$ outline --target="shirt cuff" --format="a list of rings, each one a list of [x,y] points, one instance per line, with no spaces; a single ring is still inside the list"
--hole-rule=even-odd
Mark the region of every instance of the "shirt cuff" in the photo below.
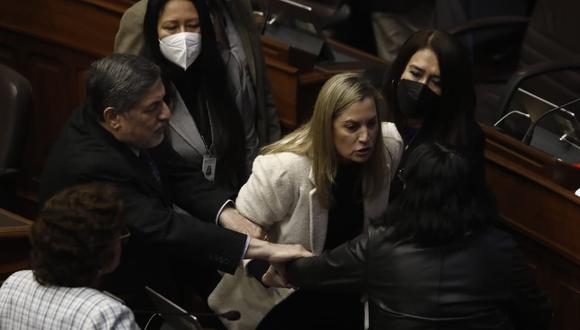
[[[235,204],[233,200],[229,199],[225,201],[225,202],[221,207],[217,213],[215,220],[215,224],[218,225],[219,225],[219,218],[221,214],[224,209],[225,208],[229,206],[235,208]],[[245,252],[244,250],[244,254],[245,256]]]
[[[246,239],[244,247],[242,252],[243,252],[239,261],[239,264],[241,264],[245,258],[247,251],[248,248],[250,243],[251,237],[248,235],[246,235]]]

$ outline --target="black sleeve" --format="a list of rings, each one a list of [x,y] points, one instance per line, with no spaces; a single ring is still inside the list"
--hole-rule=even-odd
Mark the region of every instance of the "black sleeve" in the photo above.
[[[125,207],[125,217],[131,231],[138,239],[146,241],[148,245],[169,251],[174,255],[187,262],[203,259],[207,260],[217,268],[229,273],[233,273],[241,260],[247,236],[239,233],[222,228],[212,223],[202,221],[198,218],[185,213],[177,212],[170,206],[166,205],[157,197],[152,197],[129,185],[122,185],[121,190]]]
[[[287,264],[286,269],[287,280],[292,284],[303,288],[331,289],[338,288],[352,290],[361,290],[365,283],[368,237],[361,235],[354,239],[318,256],[298,259]]]
[[[167,139],[159,147],[155,148],[154,153],[155,160],[164,167],[163,169],[164,179],[172,190],[173,202],[180,207],[203,221],[214,223],[218,212],[225,202],[229,199],[234,199],[234,194],[232,191],[218,187],[205,179],[200,168],[194,166],[181,157],[170,145]]]

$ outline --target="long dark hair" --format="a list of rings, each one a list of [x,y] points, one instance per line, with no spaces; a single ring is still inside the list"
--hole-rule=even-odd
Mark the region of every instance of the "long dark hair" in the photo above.
[[[483,148],[483,135],[474,118],[475,96],[471,67],[467,51],[463,45],[454,37],[444,32],[436,30],[424,30],[415,33],[402,45],[396,58],[388,71],[385,81],[385,89],[388,105],[388,112],[401,133],[406,125],[406,119],[400,110],[397,101],[396,91],[400,78],[412,56],[418,51],[424,49],[430,49],[436,54],[440,70],[442,94],[438,109],[433,109],[424,120],[422,131],[428,132],[436,140],[458,147],[463,147],[475,144]]]
[[[408,239],[426,245],[440,244],[467,234],[483,229],[496,219],[497,213],[492,196],[486,185],[483,167],[477,162],[454,149],[439,143],[429,143],[418,146],[408,157],[406,172],[402,173],[403,177],[404,188],[402,192],[386,211],[383,224],[392,228],[392,238],[396,240]]]
[[[206,99],[210,106],[212,114],[212,129],[214,129],[213,142],[217,150],[221,150],[221,158],[218,166],[224,166],[228,172],[237,174],[238,185],[244,182],[247,175],[245,156],[244,130],[241,116],[227,83],[227,72],[218,47],[215,34],[208,7],[204,0],[191,0],[197,10],[200,22],[202,41],[202,49],[198,58],[185,72],[169,61],[162,55],[159,45],[157,27],[160,16],[166,5],[171,0],[149,0],[144,20],[143,30],[145,43],[144,44],[143,55],[159,65],[166,81],[174,82],[184,75],[192,94],[205,93]],[[167,90],[171,90],[171,86],[166,86]]]

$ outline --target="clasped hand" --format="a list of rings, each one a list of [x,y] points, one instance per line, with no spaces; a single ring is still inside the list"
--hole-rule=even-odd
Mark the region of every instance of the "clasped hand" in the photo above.
[[[285,268],[285,264],[281,263],[271,263],[266,273],[262,277],[262,283],[267,286],[270,287],[293,288],[293,286],[287,281],[286,277]]]

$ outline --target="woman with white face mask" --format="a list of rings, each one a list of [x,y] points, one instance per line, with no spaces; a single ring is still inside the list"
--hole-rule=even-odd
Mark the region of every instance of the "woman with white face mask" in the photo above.
[[[200,168],[208,180],[212,181],[217,185],[237,191],[247,178],[249,171],[246,164],[244,129],[242,119],[229,89],[225,65],[219,52],[212,22],[205,1],[199,0],[149,0],[147,6],[143,29],[145,42],[143,55],[159,65],[164,77],[167,93],[166,99],[172,110],[172,116],[168,135],[175,150],[185,158]]]

